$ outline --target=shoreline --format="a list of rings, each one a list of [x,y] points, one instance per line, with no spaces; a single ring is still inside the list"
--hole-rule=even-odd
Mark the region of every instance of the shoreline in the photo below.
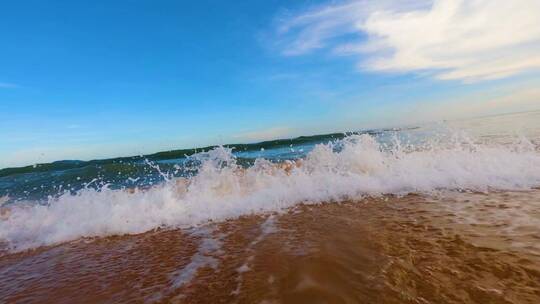
[[[16,300],[45,303],[91,302],[218,303],[289,303],[325,301],[335,303],[420,303],[425,302],[454,303],[535,303],[540,297],[540,241],[535,236],[540,228],[532,222],[519,222],[516,214],[532,214],[534,221],[540,209],[540,190],[526,192],[466,193],[436,198],[417,195],[363,199],[359,201],[295,206],[285,212],[243,216],[239,218],[196,228],[179,230],[161,229],[141,234],[87,239],[0,257],[0,280],[8,282],[0,296],[0,300],[8,302]],[[524,207],[522,201],[534,202]]]

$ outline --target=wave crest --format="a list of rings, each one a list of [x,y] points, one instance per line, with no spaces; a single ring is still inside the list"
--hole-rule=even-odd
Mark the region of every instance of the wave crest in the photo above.
[[[403,195],[410,193],[430,193],[440,190],[459,190],[478,191],[501,190],[523,190],[540,185],[540,153],[534,144],[524,139],[512,144],[475,144],[460,137],[450,143],[432,142],[421,145],[404,144],[397,140],[392,146],[382,145],[369,135],[353,135],[332,143],[318,145],[303,159],[278,165],[264,159],[257,159],[253,165],[244,169],[238,163],[231,149],[220,147],[190,157],[198,166],[197,173],[189,178],[167,178],[165,182],[145,190],[84,189],[74,194],[67,193],[55,198],[50,198],[46,205],[13,205],[3,212],[3,217],[0,221],[0,240],[6,242],[10,250],[16,251],[88,237],[141,233],[160,227],[191,227],[213,221],[221,221],[247,214],[272,211],[279,211],[299,203],[318,203],[390,194]]]

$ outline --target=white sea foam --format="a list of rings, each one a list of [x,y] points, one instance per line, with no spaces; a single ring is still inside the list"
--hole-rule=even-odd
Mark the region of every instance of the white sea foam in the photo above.
[[[174,227],[190,227],[213,221],[219,221],[247,214],[282,210],[299,203],[316,203],[387,194],[428,193],[442,189],[455,189],[476,191],[525,189],[540,185],[540,154],[537,147],[525,140],[512,145],[464,144],[459,141],[453,144],[433,144],[426,148],[415,147],[403,148],[399,145],[384,150],[370,135],[349,136],[337,144],[342,147],[337,151],[332,144],[316,146],[298,166],[286,171],[263,159],[258,159],[253,166],[244,170],[238,167],[229,149],[220,148],[195,156],[202,162],[198,174],[188,180],[174,179],[146,190],[130,191],[103,189],[99,190],[85,189],[75,195],[65,194],[57,198],[51,198],[47,206],[12,206],[8,218],[0,220],[0,242],[4,241],[15,251],[72,240],[83,237],[141,233],[161,226]]]
[[[269,215],[266,219],[260,226],[260,234],[245,248],[246,252],[250,253],[246,261],[236,270],[238,275],[236,278],[237,283],[237,287],[230,293],[233,295],[239,295],[243,284],[243,273],[247,272],[251,270],[251,266],[250,266],[255,258],[254,251],[254,247],[262,241],[269,235],[278,232],[278,230],[275,219],[274,215]]]
[[[9,196],[5,195],[7,196],[0,196],[0,207],[5,204],[5,203],[9,201]]]
[[[213,236],[213,231],[208,229],[207,226],[190,234],[193,236],[201,237],[198,249],[194,256],[192,256],[190,263],[181,269],[173,273],[172,284],[174,288],[178,288],[191,281],[196,275],[198,270],[204,267],[210,267],[214,269],[217,269],[219,262],[215,256],[223,253],[221,249],[223,234],[221,234],[216,237]]]

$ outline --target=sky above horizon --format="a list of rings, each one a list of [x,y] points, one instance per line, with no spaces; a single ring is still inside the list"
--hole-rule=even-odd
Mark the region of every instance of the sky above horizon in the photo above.
[[[227,143],[250,142],[305,135],[404,125],[432,121],[540,109],[540,0],[468,0],[263,1],[30,1],[4,2],[0,15],[0,168],[69,159],[90,159],[143,154],[166,150]]]

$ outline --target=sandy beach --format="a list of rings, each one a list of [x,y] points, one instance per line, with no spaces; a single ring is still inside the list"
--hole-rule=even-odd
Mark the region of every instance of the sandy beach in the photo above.
[[[470,193],[444,193],[430,197],[411,195],[399,198],[392,196],[349,202],[297,206],[278,214],[255,215],[187,230],[159,230],[137,235],[80,240],[66,244],[13,254],[4,254],[0,259],[0,281],[5,282],[0,292],[1,302],[48,303],[355,303],[539,303],[540,294],[540,190],[522,192]]]

